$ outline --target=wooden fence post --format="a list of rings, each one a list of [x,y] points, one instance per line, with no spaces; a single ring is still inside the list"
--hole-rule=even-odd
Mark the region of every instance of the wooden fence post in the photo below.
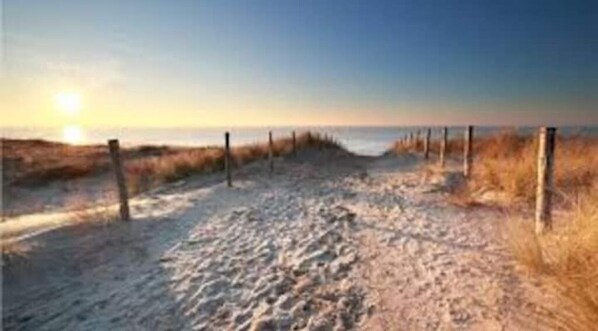
[[[537,235],[552,230],[552,197],[554,181],[554,158],[556,134],[556,128],[550,127],[541,127],[539,133],[539,144],[537,174],[536,210],[535,217],[535,227]]]
[[[232,187],[231,166],[230,143],[230,136],[229,132],[225,132],[225,170],[226,174],[227,184],[228,187]]]
[[[432,129],[428,128],[426,133],[424,145],[424,156],[427,161],[429,159],[430,147],[431,134],[431,130]]]
[[[122,221],[130,221],[130,215],[128,199],[128,194],[127,187],[121,160],[120,156],[119,141],[116,139],[112,139],[108,141],[109,149],[115,174],[118,190],[119,191],[120,215]]]
[[[292,133],[292,146],[293,150],[292,151],[294,156],[296,157],[297,153],[296,135],[296,134],[294,130]]]
[[[464,174],[465,178],[469,178],[472,174],[473,148],[473,138],[474,126],[468,126],[465,131],[464,152]]]
[[[269,131],[269,146],[268,153],[269,165],[270,173],[273,173],[274,169],[273,150],[273,144],[272,131]]]
[[[444,127],[442,131],[442,134],[440,148],[440,165],[443,169],[444,168],[446,164],[446,151],[448,143],[448,128]]]

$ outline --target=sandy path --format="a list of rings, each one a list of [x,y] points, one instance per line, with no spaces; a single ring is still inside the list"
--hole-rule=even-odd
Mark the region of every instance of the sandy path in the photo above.
[[[277,163],[275,175],[269,175],[264,164],[253,164],[236,173],[235,188],[229,190],[221,183],[209,186],[196,179],[141,197],[145,201],[135,206],[135,222],[105,226],[81,226],[52,231],[30,240],[29,244],[37,245],[27,258],[14,260],[4,268],[4,327],[8,330],[342,330],[350,329],[405,330],[477,330],[526,329],[521,323],[530,307],[520,298],[518,281],[503,251],[493,238],[494,222],[447,206],[429,181],[421,181],[421,173],[410,171],[416,160],[409,158],[370,159],[328,154],[309,153],[301,158],[310,162],[287,161]]]
[[[555,322],[538,303],[553,298],[538,292],[538,287],[518,275],[500,237],[500,222],[505,220],[504,213],[487,208],[468,210],[451,206],[445,200],[446,177],[408,167],[414,160],[407,156],[400,158],[382,158],[369,165],[367,176],[360,180],[347,179],[343,186],[347,200],[342,202],[350,206],[358,221],[357,235],[360,259],[354,274],[368,295],[368,299],[377,309],[360,327],[366,330],[551,330],[558,329]]]
[[[36,246],[26,258],[14,260],[4,267],[3,322],[6,330],[136,330],[178,330],[182,329],[221,330],[315,329],[336,326],[337,330],[351,328],[363,314],[362,293],[346,278],[357,256],[351,237],[353,217],[345,208],[334,204],[335,191],[327,187],[334,179],[353,175],[360,166],[355,157],[304,155],[310,163],[288,162],[277,165],[276,174],[270,177],[262,163],[244,168],[235,175],[235,188],[229,190],[222,183],[204,188],[193,181],[142,198],[146,201],[135,208],[136,221],[126,224],[115,224],[105,227],[73,227],[49,232],[30,240],[29,244]],[[332,160],[336,166],[325,168]]]

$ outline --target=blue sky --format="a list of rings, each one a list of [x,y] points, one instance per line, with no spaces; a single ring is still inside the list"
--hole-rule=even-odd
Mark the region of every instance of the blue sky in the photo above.
[[[10,125],[61,125],[62,118],[52,108],[52,95],[68,89],[80,93],[84,102],[80,120],[86,124],[155,126],[166,125],[325,125],[452,124],[477,123],[491,124],[598,123],[598,4],[594,1],[185,1],[58,1],[3,0],[3,42],[5,81],[2,98]]]

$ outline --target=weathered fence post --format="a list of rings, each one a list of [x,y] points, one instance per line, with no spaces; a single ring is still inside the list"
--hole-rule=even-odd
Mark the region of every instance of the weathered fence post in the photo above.
[[[227,183],[228,187],[232,187],[231,169],[231,165],[230,144],[230,136],[229,132],[225,132],[225,168]]]
[[[537,174],[536,210],[535,219],[535,227],[537,235],[551,230],[552,226],[552,197],[554,177],[554,160],[556,133],[556,128],[550,127],[541,127],[539,133],[539,144]]]
[[[269,131],[269,146],[268,153],[269,165],[270,173],[273,173],[274,169],[273,150],[273,144],[272,131]]]
[[[421,142],[421,131],[422,130],[418,129],[416,135],[416,142],[415,147],[416,145],[416,151],[419,151]]]
[[[446,164],[446,153],[448,142],[448,128],[444,127],[442,131],[442,134],[440,148],[440,165],[443,169],[444,168]]]
[[[296,156],[297,154],[297,149],[296,138],[296,134],[294,130],[292,133],[292,150],[293,156]]]
[[[428,128],[426,134],[424,146],[424,156],[427,161],[429,159],[430,147],[431,134],[431,130],[432,129]]]
[[[130,221],[130,215],[128,199],[128,192],[121,160],[120,155],[119,141],[116,139],[112,139],[108,141],[109,149],[115,174],[118,190],[119,191],[120,215],[122,221]]]
[[[474,126],[468,126],[465,131],[464,152],[464,175],[467,179],[472,175],[473,147],[473,136]]]

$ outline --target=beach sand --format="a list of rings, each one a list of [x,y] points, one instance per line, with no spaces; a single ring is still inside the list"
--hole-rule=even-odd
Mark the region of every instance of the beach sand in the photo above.
[[[265,162],[256,162],[234,172],[234,188],[227,188],[220,174],[195,177],[142,194],[132,201],[133,222],[84,223],[68,226],[68,213],[59,214],[53,226],[36,230],[38,234],[21,241],[28,253],[3,261],[3,327],[7,330],[540,330],[551,329],[554,322],[542,314],[540,303],[550,302],[535,285],[519,277],[499,238],[498,224],[503,218],[499,212],[486,209],[465,210],[449,205],[444,197],[447,177],[420,170],[421,160],[415,156],[358,157],[342,151],[304,151],[296,158],[276,159],[275,172],[270,174]]]

